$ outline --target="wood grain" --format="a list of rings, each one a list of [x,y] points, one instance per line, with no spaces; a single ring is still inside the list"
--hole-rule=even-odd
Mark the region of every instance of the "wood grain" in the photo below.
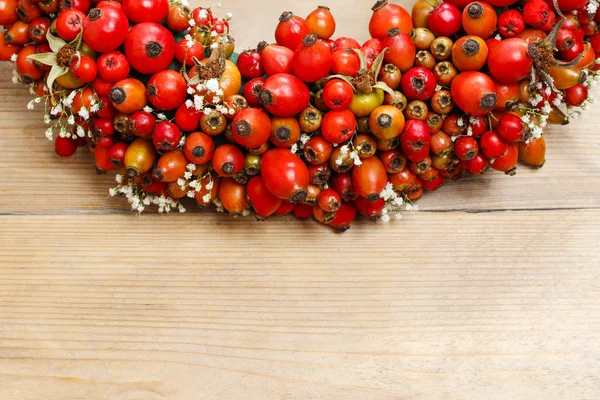
[[[596,399],[600,390],[600,251],[600,143],[597,135],[598,113],[591,113],[570,125],[548,131],[548,163],[541,171],[522,167],[513,179],[496,173],[447,185],[418,203],[422,212],[406,213],[403,220],[389,225],[360,222],[342,236],[314,224],[280,217],[261,224],[250,218],[234,220],[221,214],[131,215],[123,200],[106,197],[113,177],[96,175],[85,151],[68,160],[59,159],[43,136],[42,111],[26,112],[27,90],[10,83],[10,66],[0,66],[0,345],[0,400],[83,400],[342,399],[346,400],[453,399]],[[271,37],[279,13],[289,8],[305,16],[318,2],[228,0],[217,13],[234,12],[232,28],[241,50]],[[338,33],[366,39],[370,0],[328,0],[338,22]],[[216,8],[216,0],[202,3]]]
[[[199,399],[278,399],[533,398],[558,399],[593,398],[600,388],[600,356],[597,242],[600,238],[600,214],[596,211],[484,213],[469,217],[456,213],[420,213],[408,216],[402,227],[358,225],[341,238],[356,245],[342,247],[337,235],[289,219],[263,223],[227,220],[209,214],[193,222],[190,217],[179,218],[110,216],[5,216],[0,219],[5,250],[0,257],[3,268],[0,283],[0,352],[2,359],[0,399]],[[279,240],[294,231],[295,245]],[[460,245],[451,239],[460,228]]]

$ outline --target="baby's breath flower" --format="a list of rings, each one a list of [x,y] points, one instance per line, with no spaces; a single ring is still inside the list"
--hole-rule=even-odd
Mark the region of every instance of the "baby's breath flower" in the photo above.
[[[16,54],[14,54],[10,57],[10,61],[12,62],[16,62],[17,60],[18,54],[14,53]]]
[[[202,199],[203,202],[206,203],[210,202],[212,196],[210,192],[209,192],[203,196]]]
[[[465,125],[463,118],[464,117],[461,117],[457,119],[457,126],[462,127]]]
[[[194,198],[195,196],[195,192],[196,194],[195,190],[189,190],[188,192],[187,190],[186,196],[190,198]]]
[[[533,96],[529,99],[529,103],[534,106],[537,106],[543,99],[540,94],[535,94],[537,95]]]
[[[143,111],[147,112],[148,113],[152,113],[153,111],[153,110],[150,106],[146,105],[143,109]]]
[[[194,107],[194,104],[192,100],[188,99],[185,102],[185,104],[186,108],[190,108]]]
[[[526,114],[522,116],[521,119],[523,123],[528,124],[531,120],[531,119],[530,115]]]
[[[76,131],[77,135],[82,138],[85,137],[85,129],[83,127],[79,126],[77,126]]]
[[[398,207],[402,206],[404,203],[404,199],[401,197],[397,197],[392,201],[393,205],[394,205]]]
[[[195,164],[191,163],[190,163],[186,165],[186,168],[187,170],[192,172],[196,170],[196,168],[197,168]]]
[[[75,124],[75,120],[73,115],[70,115],[68,119],[67,118],[67,122],[69,125],[73,125]]]
[[[532,130],[531,128],[531,132],[534,138],[538,138],[542,136],[543,132],[543,130],[542,128],[538,126],[534,126]]]
[[[219,90],[219,83],[217,79],[213,78],[211,79],[210,79],[205,82],[205,86],[208,90],[212,92],[217,92],[215,91]]]
[[[250,210],[247,209],[243,210],[242,215],[242,216],[246,217],[250,215]]]
[[[53,131],[54,129],[52,126],[45,131],[45,135],[47,139],[52,140],[53,135]]]
[[[212,190],[214,186],[214,184],[212,180],[206,185],[206,189],[208,190]]]
[[[296,153],[298,150],[298,146],[299,145],[295,144],[290,148],[290,150],[292,153]]]
[[[29,110],[33,110],[35,108],[35,104],[33,100],[32,99],[29,103],[28,101],[27,108]]]
[[[184,178],[189,180],[190,179],[192,178],[192,172],[190,171],[188,171],[184,173]]]
[[[84,119],[84,120],[88,120],[89,118],[89,112],[86,107],[81,107],[81,108],[78,113],[78,115]]]
[[[393,189],[393,185],[389,182],[388,181],[384,189],[380,194],[381,198],[382,198],[386,201],[387,201],[396,197],[397,195]]]
[[[552,112],[552,108],[550,104],[547,102],[545,102],[545,104],[542,109],[541,108],[542,113],[546,114],[550,114]]]
[[[349,146],[347,145],[343,145],[340,149],[341,154],[348,154],[349,150]]]
[[[164,121],[165,120],[167,120],[166,116],[164,114],[160,113],[159,113],[155,116],[157,116],[157,118]]]
[[[306,134],[302,134],[299,139],[300,142],[304,144],[305,144],[310,140],[310,136]]]
[[[61,104],[58,104],[52,108],[50,112],[51,115],[55,116],[59,114],[60,113],[62,113],[63,109]]]
[[[192,27],[196,26],[196,23],[194,19],[192,17],[189,21],[189,26]]]
[[[203,110],[204,106],[204,96],[194,95],[194,105],[196,110],[199,111]]]
[[[178,186],[182,187],[180,188],[185,188],[185,187],[187,183],[187,181],[185,179],[181,178],[180,177],[177,181]]]

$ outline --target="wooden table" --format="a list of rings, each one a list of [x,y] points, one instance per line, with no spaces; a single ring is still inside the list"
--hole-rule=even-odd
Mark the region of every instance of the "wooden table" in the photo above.
[[[209,214],[158,216],[129,214],[125,201],[106,197],[113,178],[95,176],[89,155],[82,152],[67,160],[59,159],[43,136],[42,112],[26,112],[27,90],[10,84],[10,68],[2,65],[0,72],[0,400],[267,399],[594,399],[600,394],[600,251],[600,164],[599,109],[567,127],[548,131],[549,159],[542,171],[522,167],[512,179],[497,173],[448,185],[420,202],[420,212],[406,213],[403,221],[387,224],[357,223],[343,236],[316,225],[279,217],[264,223]],[[223,0],[225,11],[233,10],[238,43],[242,48],[270,38],[280,11],[290,8],[305,16],[318,2],[262,1]],[[339,22],[339,35],[354,34],[365,39],[369,0],[329,0]]]

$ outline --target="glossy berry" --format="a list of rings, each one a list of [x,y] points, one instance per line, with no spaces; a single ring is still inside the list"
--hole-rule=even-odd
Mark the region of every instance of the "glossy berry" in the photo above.
[[[57,137],[55,140],[55,148],[56,154],[62,157],[69,157],[76,153],[77,147],[77,140],[69,138]]]
[[[456,156],[460,159],[465,161],[469,161],[473,159],[477,154],[479,150],[479,147],[476,139],[470,136],[462,136],[455,141],[454,145],[454,149]]]
[[[82,82],[87,83],[91,82],[96,78],[97,74],[97,69],[96,62],[91,57],[87,56],[83,56],[76,58],[72,61],[70,66],[70,70],[74,77],[78,79]]]
[[[513,114],[506,114],[501,117],[497,129],[498,133],[503,139],[507,141],[512,142],[522,141],[524,137],[525,131],[525,127],[521,119],[517,116]]]

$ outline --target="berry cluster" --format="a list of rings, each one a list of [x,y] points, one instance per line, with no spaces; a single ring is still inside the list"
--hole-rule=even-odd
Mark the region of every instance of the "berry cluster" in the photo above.
[[[275,29],[275,40],[237,54],[229,29],[230,15],[218,19],[209,8],[191,9],[185,0],[69,0],[0,0],[0,25],[6,27],[0,38],[0,60],[16,63],[14,82],[29,85],[36,97],[27,107],[45,106],[46,137],[55,142],[56,153],[66,158],[84,146],[93,151],[97,173],[116,171],[117,184],[109,194],[126,196],[133,209],[140,212],[155,204],[159,212],[185,211],[183,199],[190,196],[200,207],[212,206],[235,215],[255,214],[259,219],[290,213],[301,219],[313,218],[343,232],[358,215],[388,221],[423,195],[467,174],[481,175],[491,168],[513,176],[519,160],[538,168],[545,163],[544,129],[549,123],[564,124],[592,101],[587,89],[597,75],[596,59],[600,46],[596,0],[533,0],[441,1],[417,0],[410,12],[385,0],[376,2],[368,28],[371,38],[362,44],[350,37],[333,38],[337,24],[329,8],[320,6],[305,18],[284,11]]]

